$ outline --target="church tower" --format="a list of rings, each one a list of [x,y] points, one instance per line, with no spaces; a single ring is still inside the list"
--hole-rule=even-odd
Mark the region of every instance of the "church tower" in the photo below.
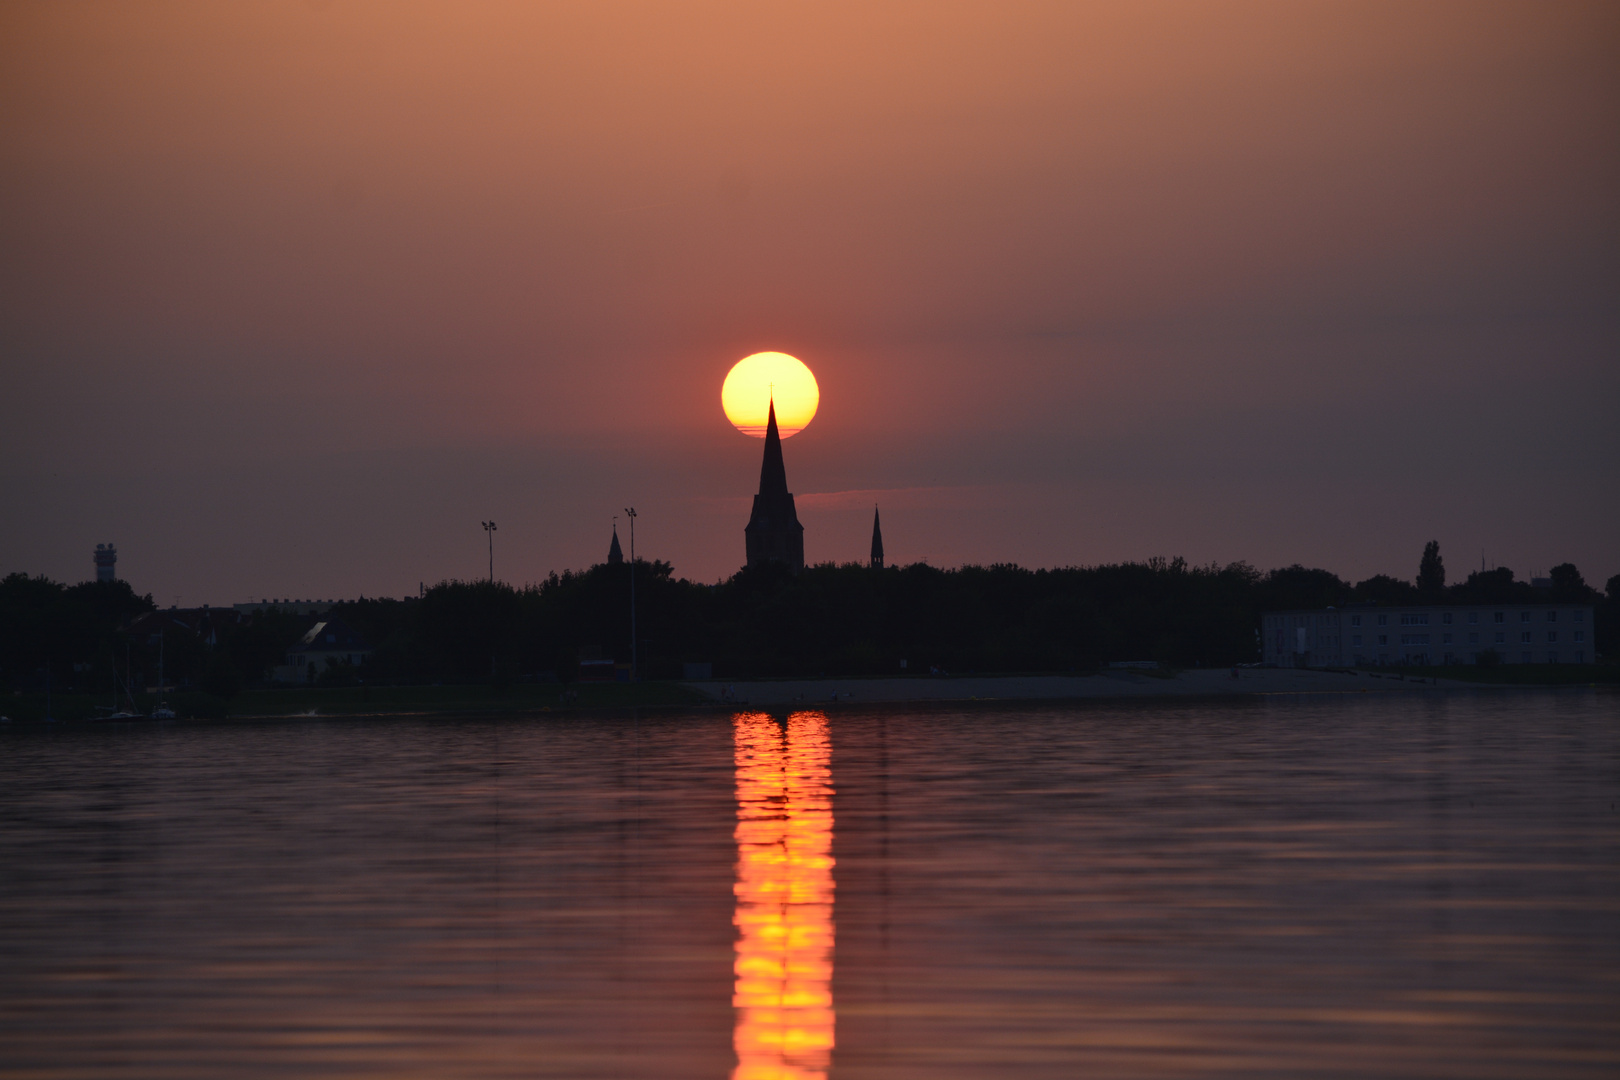
[[[793,497],[787,488],[780,436],[772,401],[769,411],[759,492],[754,499],[751,518],[745,530],[747,566],[751,568],[773,562],[786,564],[793,573],[803,571],[803,527],[797,519]]]
[[[621,546],[617,534],[615,521],[609,552],[607,558],[607,564],[612,565],[620,564],[624,561]]]
[[[884,567],[884,554],[879,515],[876,505],[874,511],[874,524],[870,560],[870,566],[875,569],[880,569]]]

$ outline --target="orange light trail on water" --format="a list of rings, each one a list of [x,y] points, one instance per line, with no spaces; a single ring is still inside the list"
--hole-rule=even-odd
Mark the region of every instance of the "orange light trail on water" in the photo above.
[[[734,719],[738,857],[734,922],[736,926],[734,1005],[737,1011],[734,1043],[738,1061],[731,1080],[825,1080],[834,1043],[835,1016],[831,991],[834,938],[830,740],[826,716],[815,712],[799,712],[782,724],[765,714],[738,714]]]

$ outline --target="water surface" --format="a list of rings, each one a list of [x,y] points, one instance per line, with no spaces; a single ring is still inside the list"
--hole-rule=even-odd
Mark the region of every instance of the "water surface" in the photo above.
[[[8,1076],[840,1077],[1601,1076],[1620,1067],[1620,698],[1586,691],[1012,709],[926,709],[491,721],[364,720],[4,730],[0,735],[0,1071]]]

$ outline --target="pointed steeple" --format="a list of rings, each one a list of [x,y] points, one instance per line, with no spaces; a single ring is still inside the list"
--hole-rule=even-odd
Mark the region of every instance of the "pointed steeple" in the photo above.
[[[884,566],[884,554],[879,515],[876,505],[874,511],[874,524],[871,550],[870,567],[880,569]]]
[[[623,555],[616,529],[616,522],[615,522],[609,551],[607,559],[607,563],[611,565],[621,564],[623,561]]]
[[[753,567],[772,562],[786,564],[795,574],[803,569],[803,527],[797,519],[793,496],[787,487],[781,442],[772,400],[769,409],[759,492],[755,496],[750,520],[745,530],[747,565]]]
[[[787,493],[787,487],[781,441],[774,410],[774,399],[771,400],[769,408],[759,493],[763,495],[777,496]]]

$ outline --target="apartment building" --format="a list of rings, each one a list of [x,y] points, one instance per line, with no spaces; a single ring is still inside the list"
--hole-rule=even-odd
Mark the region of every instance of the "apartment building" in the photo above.
[[[1263,614],[1261,632],[1264,662],[1281,667],[1327,667],[1477,664],[1486,652],[1494,652],[1497,662],[1510,664],[1591,663],[1594,659],[1592,643],[1593,606],[1577,604],[1508,604],[1504,605],[1418,605],[1397,607],[1353,606],[1339,609],[1282,611]]]

